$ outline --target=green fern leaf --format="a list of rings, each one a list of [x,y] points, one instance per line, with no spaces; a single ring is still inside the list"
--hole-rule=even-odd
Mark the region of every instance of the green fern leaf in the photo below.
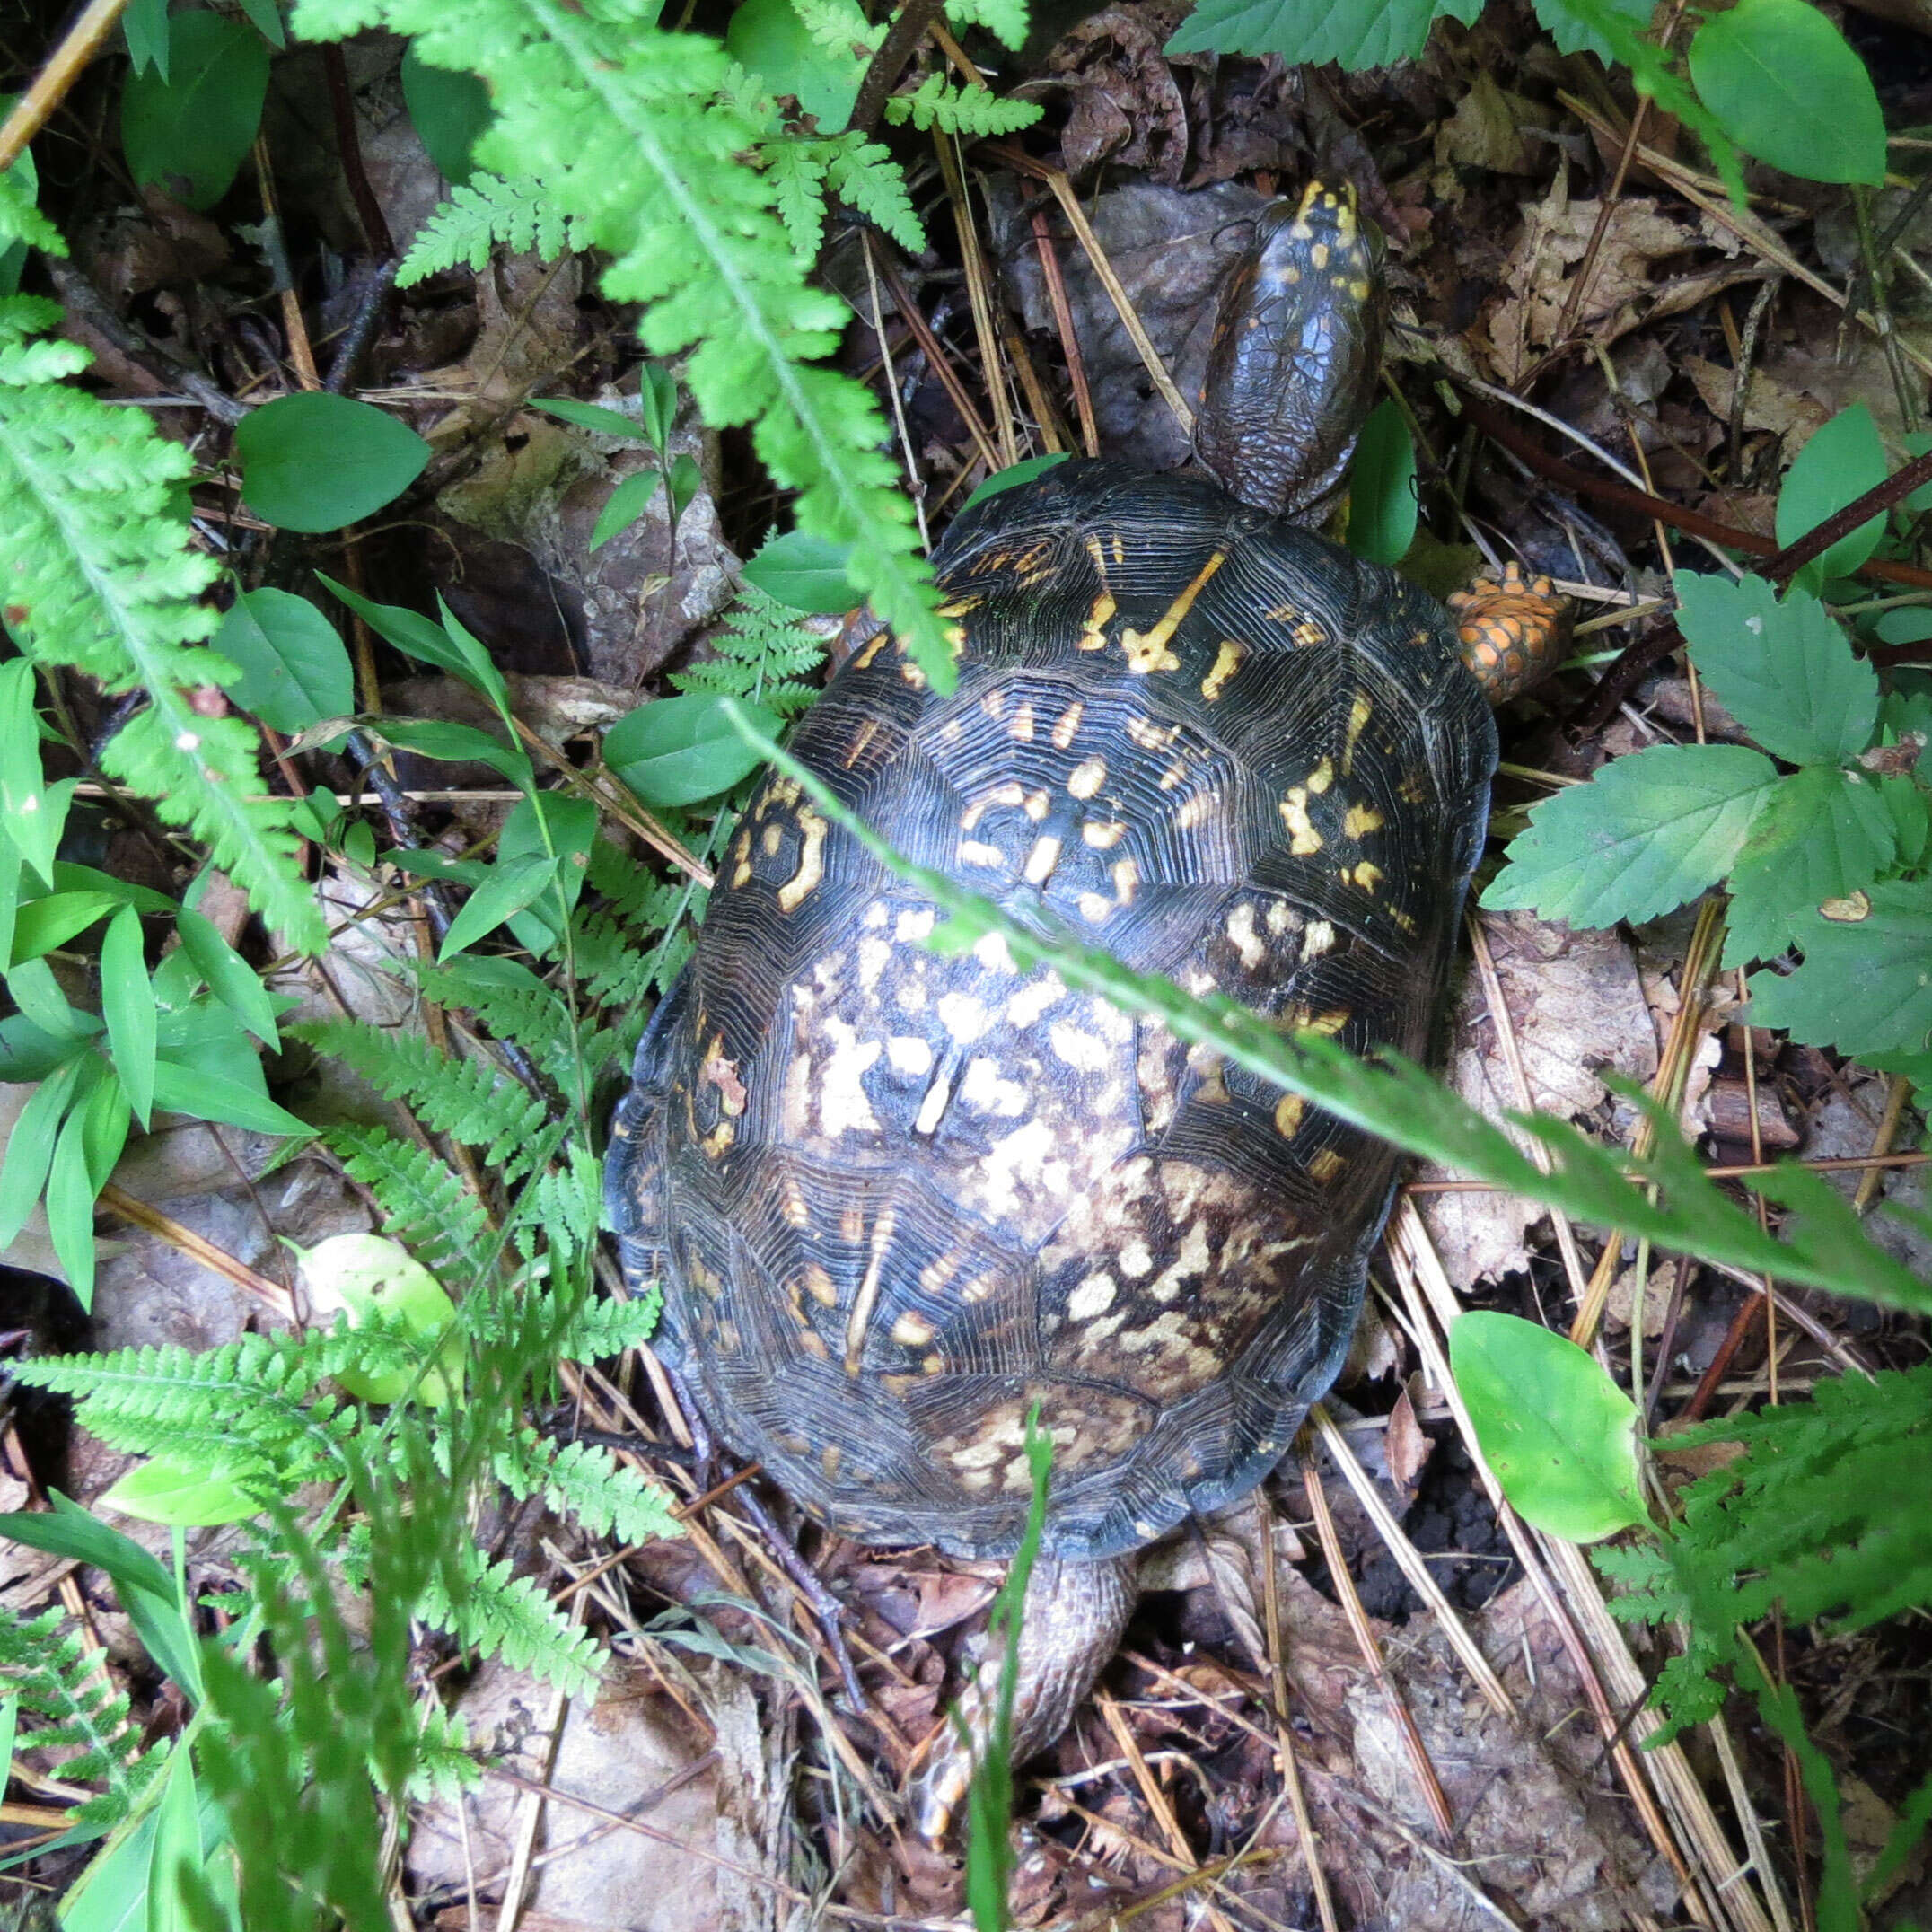
[[[817,144],[781,136],[760,147],[774,191],[774,205],[800,259],[810,262],[815,259],[823,235],[823,191],[827,171],[813,149]]]
[[[410,1248],[431,1271],[441,1278],[473,1260],[486,1238],[487,1224],[482,1208],[457,1173],[446,1163],[416,1143],[392,1137],[379,1127],[342,1126],[326,1130],[323,1140],[341,1159],[349,1177],[370,1190],[382,1214],[384,1231]]]
[[[673,1515],[671,1496],[602,1446],[558,1441],[526,1429],[496,1460],[497,1479],[518,1498],[540,1491],[553,1510],[575,1518],[592,1535],[615,1535],[628,1544],[682,1536],[685,1529]]]
[[[827,641],[795,623],[795,614],[762,591],[747,583],[728,614],[725,625],[710,641],[716,656],[696,662],[671,681],[682,692],[710,692],[752,700],[786,717],[809,707],[820,693],[817,688],[801,681],[804,674],[823,664]]]
[[[941,74],[934,73],[913,93],[893,95],[885,103],[885,118],[895,126],[911,123],[922,133],[935,129],[961,138],[976,139],[1004,136],[1031,127],[1041,119],[1043,110],[1036,103],[1003,100],[984,88],[955,88]]]
[[[562,214],[540,182],[479,172],[452,189],[451,200],[439,205],[418,233],[397,270],[397,285],[408,287],[443,269],[463,264],[480,273],[494,246],[532,254],[546,261],[584,246],[580,224]]]
[[[949,0],[944,13],[955,29],[977,26],[992,34],[1009,48],[1017,51],[1026,40],[1030,26],[1030,16],[1026,0]]]
[[[909,253],[921,254],[926,246],[926,236],[912,205],[902,171],[886,148],[852,131],[822,142],[830,185],[838,197],[875,224]]]
[[[814,41],[829,51],[843,56],[868,56],[877,50],[889,30],[885,22],[869,23],[855,0],[793,0],[793,8]]]
[[[60,233],[38,210],[33,189],[29,184],[22,171],[17,166],[0,171],[0,252],[17,241],[64,258],[70,252]]]
[[[145,689],[149,705],[110,741],[102,760],[110,773],[207,843],[215,863],[235,878],[267,920],[295,945],[316,951],[327,936],[315,900],[298,872],[290,801],[269,796],[259,770],[254,733],[238,717],[205,718],[189,702],[192,689],[229,681],[233,670],[198,644],[215,628],[216,613],[199,598],[217,575],[213,562],[189,549],[187,527],[171,510],[171,489],[192,468],[186,450],[158,436],[141,410],[112,408],[67,382],[91,358],[71,343],[34,338],[58,319],[58,309],[31,297],[0,300],[0,600],[11,631],[37,661],[83,670],[113,692]]]
[[[531,1579],[514,1576],[508,1559],[492,1565],[471,1545],[464,1545],[451,1566],[460,1584],[453,1600],[441,1582],[432,1582],[418,1606],[423,1618],[486,1656],[499,1656],[514,1668],[529,1671],[572,1695],[593,1695],[600,1676],[598,1647],[586,1631],[567,1622]]]
[[[732,77],[722,46],[706,35],[660,31],[657,0],[480,0],[454,10],[440,0],[300,0],[295,26],[304,39],[329,38],[380,25],[416,39],[421,57],[479,73],[489,88],[496,118],[478,145],[484,161],[543,182],[560,209],[582,222],[587,238],[611,256],[603,287],[613,299],[644,303],[643,338],[654,355],[688,354],[686,382],[710,424],[751,424],[756,452],[780,486],[795,490],[799,527],[849,549],[853,578],[935,684],[950,689],[953,673],[929,568],[923,563],[878,409],[860,385],[816,364],[835,348],[847,315],[838,298],[811,287],[773,207],[774,185],[745,161],[767,129],[721,98]]]
[[[610,1359],[645,1341],[655,1331],[661,1311],[662,1296],[655,1285],[628,1300],[585,1299],[556,1346],[561,1358],[585,1363]]]

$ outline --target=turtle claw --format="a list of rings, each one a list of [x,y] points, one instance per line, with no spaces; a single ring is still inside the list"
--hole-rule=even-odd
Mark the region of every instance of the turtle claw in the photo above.
[[[1448,602],[1457,619],[1460,653],[1493,704],[1499,704],[1532,687],[1558,665],[1568,649],[1571,609],[1547,575],[1530,576],[1512,559],[1498,578],[1485,572],[1469,589],[1452,595]]]

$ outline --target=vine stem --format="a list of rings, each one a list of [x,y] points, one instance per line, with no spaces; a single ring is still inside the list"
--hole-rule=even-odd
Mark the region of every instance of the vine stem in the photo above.
[[[886,101],[931,22],[940,15],[943,0],[906,0],[889,31],[867,66],[847,125],[848,128],[869,136],[876,127]]]

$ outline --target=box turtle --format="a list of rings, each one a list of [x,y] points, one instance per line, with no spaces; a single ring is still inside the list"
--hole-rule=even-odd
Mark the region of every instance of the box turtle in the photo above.
[[[936,911],[776,776],[758,789],[727,850],[693,961],[651,1023],[612,1131],[607,1199],[630,1280],[663,1286],[663,1349],[720,1435],[821,1524],[866,1543],[932,1544],[960,1558],[1010,1556],[1030,1502],[1025,1423],[1035,1407],[1053,1454],[1043,1548],[1023,1617],[1014,1752],[1022,1759],[1056,1736],[1113,1649],[1131,1603],[1134,1552],[1186,1518],[1240,1497],[1272,1469],[1342,1361],[1394,1184],[1392,1148],[1041,970],[1020,973],[996,938],[955,956],[925,947]],[[1196,444],[1208,478],[1070,461],[986,498],[956,519],[935,561],[959,643],[957,690],[944,698],[885,630],[856,649],[797,729],[795,754],[900,851],[992,898],[1023,926],[1072,930],[1198,994],[1218,989],[1285,1026],[1421,1058],[1436,1031],[1498,752],[1489,703],[1551,657],[1561,625],[1548,586],[1511,575],[1469,595],[1460,614],[1305,526],[1337,494],[1376,378],[1382,310],[1379,262],[1348,192],[1319,186],[1269,212],[1223,290]],[[964,1790],[972,1747],[942,1739],[917,1795],[916,1822],[935,1833]]]

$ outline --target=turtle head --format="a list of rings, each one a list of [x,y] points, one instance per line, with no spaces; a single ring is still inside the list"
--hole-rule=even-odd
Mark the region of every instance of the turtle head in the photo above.
[[[1353,188],[1313,182],[1295,204],[1276,201],[1257,220],[1253,242],[1222,285],[1194,440],[1199,458],[1230,493],[1253,507],[1309,523],[1317,521],[1337,498],[1377,380],[1385,307],[1379,236],[1361,217]]]

